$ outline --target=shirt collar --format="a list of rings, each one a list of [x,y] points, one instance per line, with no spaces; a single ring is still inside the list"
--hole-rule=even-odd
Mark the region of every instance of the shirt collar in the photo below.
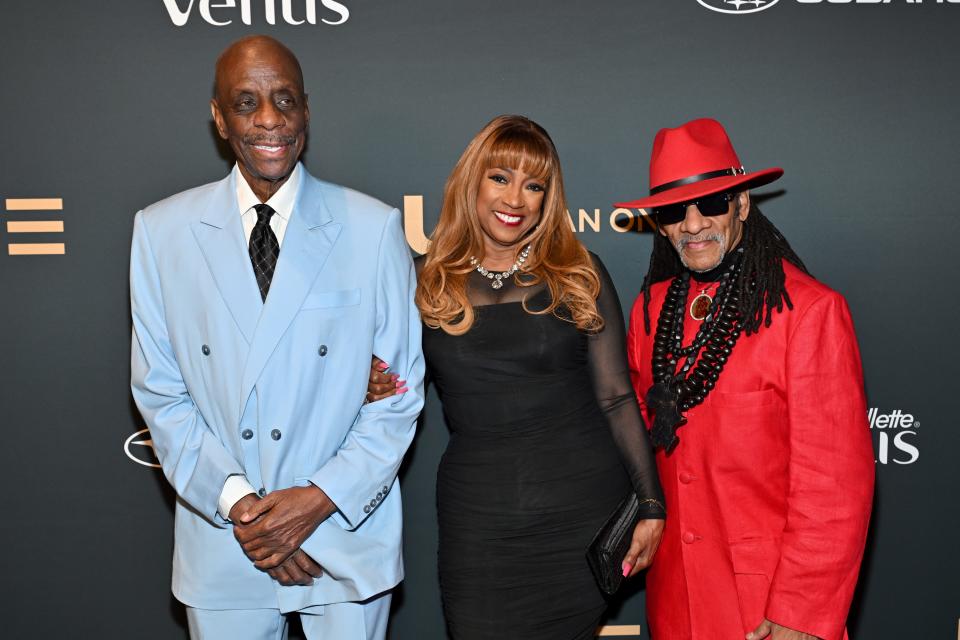
[[[278,216],[279,216],[288,222],[292,214],[302,174],[301,162],[298,162],[287,180],[269,200],[265,203],[272,207]],[[255,205],[260,204],[260,200],[254,193],[239,169],[239,165],[235,164],[233,171],[236,185],[236,192],[239,209],[239,213],[242,215]]]

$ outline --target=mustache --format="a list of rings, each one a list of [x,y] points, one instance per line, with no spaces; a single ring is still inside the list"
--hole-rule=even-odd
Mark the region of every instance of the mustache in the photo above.
[[[723,236],[719,233],[713,233],[711,234],[694,235],[686,234],[682,234],[680,238],[676,241],[675,246],[678,251],[682,251],[688,243],[711,241],[723,243]]]
[[[277,146],[288,145],[293,145],[296,141],[296,136],[288,135],[277,135],[262,134],[246,136],[243,139],[246,144],[253,145]]]

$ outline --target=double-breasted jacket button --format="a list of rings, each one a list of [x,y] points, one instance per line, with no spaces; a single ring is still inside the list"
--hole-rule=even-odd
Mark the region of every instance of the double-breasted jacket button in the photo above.
[[[328,350],[327,346],[325,344],[321,344],[318,349],[318,352],[319,356],[323,357],[327,354]]]
[[[282,436],[281,430],[277,429],[273,429],[270,433],[272,439],[276,441],[280,440]]]
[[[382,492],[378,492],[376,496],[377,501],[381,501],[383,498],[383,494]]]
[[[372,499],[369,504],[370,507],[372,508],[376,507],[377,503],[376,499]]]
[[[261,487],[258,491],[258,495],[262,498],[266,496],[268,494],[267,493],[266,489]]]
[[[371,510],[371,508],[369,505],[365,505],[363,509],[364,513],[369,514]]]
[[[688,544],[692,544],[697,539],[694,533],[688,531],[683,533],[681,538],[684,543]]]
[[[203,344],[201,348],[202,353],[206,356],[210,355],[211,350],[207,344]]]
[[[694,480],[694,476],[686,472],[681,472],[679,475],[679,481],[684,484],[690,484]]]
[[[244,429],[241,433],[241,437],[245,440],[249,440],[253,438],[253,431],[250,429]]]
[[[387,485],[384,485],[381,490],[384,495],[388,492],[389,488]]]

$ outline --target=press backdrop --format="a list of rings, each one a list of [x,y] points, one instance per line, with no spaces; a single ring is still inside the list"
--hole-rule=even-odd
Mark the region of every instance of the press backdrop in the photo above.
[[[5,0],[0,8],[3,154],[0,175],[0,487],[0,576],[5,638],[178,638],[186,635],[182,608],[169,596],[173,497],[158,469],[129,393],[128,253],[134,211],[170,194],[220,178],[230,170],[226,154],[215,138],[208,109],[214,58],[230,41],[245,34],[268,33],[287,43],[302,61],[313,119],[305,163],[316,176],[347,185],[404,208],[411,246],[419,248],[436,221],[444,179],[467,142],[493,115],[524,113],[550,130],[564,163],[572,223],[585,245],[605,259],[626,309],[639,290],[651,246],[650,230],[611,203],[645,194],[650,144],[657,130],[706,115],[725,122],[748,169],[783,165],[786,177],[762,191],[764,212],[781,228],[815,275],[848,296],[863,354],[877,463],[877,496],[868,549],[850,621],[854,638],[954,638],[960,614],[957,487],[960,440],[956,418],[958,283],[958,81],[960,8],[956,1],[669,0],[473,0],[102,0],[95,2]],[[436,571],[435,469],[448,435],[432,392],[403,472],[407,578],[394,600],[391,639],[444,638]],[[645,638],[642,583],[636,582],[612,610],[609,633]]]

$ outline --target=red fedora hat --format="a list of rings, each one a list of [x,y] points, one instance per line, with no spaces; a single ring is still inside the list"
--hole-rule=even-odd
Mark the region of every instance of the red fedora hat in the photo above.
[[[619,203],[614,206],[626,208],[649,208],[690,201],[706,195],[737,189],[748,189],[772,182],[783,174],[782,168],[771,168],[749,173],[743,167],[723,127],[718,121],[706,118],[691,121],[679,127],[660,129],[654,141],[650,165],[650,196],[641,199]]]

